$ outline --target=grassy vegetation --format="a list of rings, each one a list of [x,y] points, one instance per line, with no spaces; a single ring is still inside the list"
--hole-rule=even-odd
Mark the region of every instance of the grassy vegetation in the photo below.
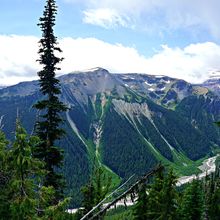
[[[104,171],[107,176],[111,177],[111,185],[110,189],[112,190],[117,187],[118,187],[121,182],[122,179],[115,173],[109,168],[106,166],[102,164],[102,166],[104,169]]]
[[[193,161],[188,158],[182,153],[180,153],[175,150],[173,152],[173,156],[174,160],[171,166],[175,172],[178,176],[186,176],[194,174],[199,174],[197,173],[201,172],[198,168],[202,163],[202,161],[207,158],[205,158],[195,161]]]
[[[197,174],[202,171],[198,170],[198,166],[202,165],[202,162],[207,158],[203,158],[199,160],[195,161],[193,161],[187,158],[184,154],[180,153],[178,153],[175,149],[173,155],[174,161],[172,162],[167,159],[160,154],[157,154],[155,153],[156,158],[163,164],[167,167],[173,169],[176,175],[179,176],[188,176],[193,174]]]

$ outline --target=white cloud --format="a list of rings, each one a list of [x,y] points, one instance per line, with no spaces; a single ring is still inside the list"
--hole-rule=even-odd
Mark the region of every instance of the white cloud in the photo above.
[[[36,70],[40,67],[36,61],[38,57],[37,54],[38,48],[37,43],[39,39],[37,37],[29,36],[20,36],[14,35],[8,36],[4,35],[0,35],[0,84],[13,84],[19,81],[34,79],[36,74]]]
[[[126,47],[120,44],[110,44],[94,38],[79,38],[75,39],[71,38],[62,38],[59,44],[63,51],[62,55],[65,59],[60,65],[62,70],[58,75],[62,73],[67,73],[78,70],[86,69],[99,66],[107,69],[111,72],[120,73],[136,73],[159,74],[168,75],[172,77],[184,79],[191,82],[201,82],[206,79],[210,71],[216,70],[220,70],[220,45],[210,42],[189,45],[183,49],[179,48],[171,48],[165,45],[151,57],[142,56],[134,47]],[[38,57],[37,52],[38,48],[37,44],[38,38],[30,36],[0,36],[0,84],[13,84],[20,81],[36,79],[37,77],[37,71],[41,69],[36,60]]]
[[[110,10],[114,10],[118,16],[125,16],[135,23],[133,26],[137,26],[141,28],[148,29],[155,29],[155,31],[162,30],[164,31],[176,29],[193,29],[193,32],[197,28],[200,33],[205,30],[210,32],[214,36],[219,38],[220,36],[219,22],[220,18],[219,8],[220,8],[220,0],[180,0],[176,1],[172,0],[116,0],[72,0],[63,0],[70,3],[79,4],[83,5],[86,11],[90,9],[97,10],[104,8],[108,8]],[[97,22],[92,24],[100,25]]]
[[[86,23],[95,25],[103,27],[107,29],[114,28],[118,26],[128,27],[128,21],[129,19],[124,16],[118,14],[116,10],[112,9],[105,8],[101,8],[99,9],[93,9],[87,10],[83,12],[84,14],[83,22]]]
[[[177,48],[170,48],[167,46],[162,46],[162,50],[149,59],[147,59],[147,64],[148,62],[147,68],[150,73],[155,74],[159,73],[173,77],[184,79],[187,81],[195,83],[202,82],[209,76],[210,72],[215,71],[220,69],[220,64],[217,62],[220,57],[220,46],[215,44],[211,42],[207,42],[205,43],[191,44],[183,49]]]

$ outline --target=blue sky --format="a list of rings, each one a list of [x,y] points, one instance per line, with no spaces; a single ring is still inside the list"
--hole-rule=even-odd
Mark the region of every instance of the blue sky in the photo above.
[[[194,82],[203,81],[213,71],[220,69],[220,12],[220,1],[216,0],[140,0],[57,0],[58,12],[55,33],[58,36],[65,60],[61,66],[62,70],[59,74],[99,66],[106,68],[112,72],[138,72],[152,74],[164,74]],[[11,84],[36,78],[36,73],[40,67],[35,61],[37,57],[37,42],[41,34],[37,22],[42,13],[45,2],[44,0],[1,0],[0,17],[0,84]]]

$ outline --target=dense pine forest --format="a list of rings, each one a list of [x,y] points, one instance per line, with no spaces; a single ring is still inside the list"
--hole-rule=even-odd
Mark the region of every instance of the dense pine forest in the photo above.
[[[135,220],[220,220],[220,161],[217,157],[215,172],[202,179],[197,178],[189,183],[177,186],[177,177],[175,173],[169,166],[162,166],[146,178],[142,178],[143,170],[150,172],[147,164],[152,166],[158,162],[153,159],[152,154],[144,145],[133,130],[132,125],[120,119],[113,109],[108,112],[103,133],[105,142],[112,146],[104,152],[103,161],[113,169],[120,159],[121,166],[116,170],[124,179],[119,186],[111,175],[107,175],[106,171],[96,160],[91,168],[92,172],[86,184],[81,189],[82,201],[79,209],[75,212],[68,211],[71,201],[78,200],[68,195],[71,189],[65,190],[68,184],[63,176],[64,161],[65,147],[59,146],[66,131],[62,115],[70,109],[60,99],[61,92],[60,83],[56,76],[56,72],[59,68],[59,64],[64,59],[56,56],[63,51],[59,48],[53,29],[56,20],[57,8],[55,0],[47,0],[43,14],[38,25],[42,32],[42,37],[39,43],[39,62],[43,68],[38,72],[41,97],[33,106],[38,113],[33,134],[28,134],[21,122],[18,109],[17,113],[16,128],[13,141],[7,140],[4,133],[0,130],[0,219],[5,220],[45,220],[78,220],[82,219]],[[154,128],[146,119],[144,122],[149,129],[145,137],[152,136],[152,143],[157,143],[159,151],[166,151],[162,146],[167,143],[162,139],[158,144],[158,136],[153,134]],[[140,167],[136,167],[131,163],[123,162],[123,158],[129,158],[130,153],[137,155],[139,151],[144,152],[141,163],[141,172],[137,172]],[[167,130],[167,135],[171,143],[175,146],[178,142],[171,137],[172,129],[177,125],[172,121],[179,121],[178,117],[174,118],[166,111],[170,126]],[[118,190],[118,196],[122,195],[123,204],[104,210],[111,200],[114,190]],[[123,191],[123,187],[133,173],[139,174],[133,184],[128,187],[127,192]],[[205,149],[209,144],[205,138],[200,141]],[[116,136],[120,137],[121,143],[113,142]],[[165,158],[172,160],[171,155],[165,152]],[[77,175],[69,174],[75,178],[81,178],[82,173]],[[122,131],[122,127],[128,131],[126,138]],[[180,122],[184,130],[189,124]],[[138,144],[139,148],[132,148],[132,142]],[[108,157],[112,157],[112,164],[108,164]],[[112,127],[116,128],[119,132],[112,132]],[[131,142],[127,142],[127,136],[130,137]],[[208,136],[213,135],[209,129]],[[189,147],[182,144],[183,149]],[[115,120],[118,124],[111,125]],[[157,108],[151,102],[152,108]],[[158,121],[158,127],[163,126]],[[125,151],[130,148],[133,152]],[[189,142],[193,142],[189,135]],[[180,139],[179,143],[186,143]],[[118,152],[118,145],[122,146]],[[129,200],[133,204],[127,205]],[[97,114],[101,115],[100,108]],[[198,138],[202,137],[198,132]],[[176,128],[174,132],[179,132]]]
[[[83,198],[82,207],[74,214],[68,214],[67,210],[70,202],[70,198],[64,198],[55,203],[57,194],[54,186],[44,186],[43,182],[48,172],[45,168],[45,164],[41,160],[34,157],[34,151],[41,141],[38,136],[29,136],[21,125],[17,119],[16,128],[15,139],[14,143],[9,144],[1,131],[0,136],[0,194],[0,219],[52,219],[56,220],[63,219],[81,219],[85,215],[111,193],[111,179],[105,175],[101,168],[95,168],[93,174],[87,185],[82,188]],[[216,172],[208,176],[201,180],[194,180],[190,183],[179,187],[176,186],[177,178],[172,170],[164,169],[164,167],[156,172],[148,181],[137,185],[133,192],[134,194],[134,205],[130,206],[120,206],[116,209],[113,209],[93,218],[104,206],[100,206],[84,219],[135,219],[139,220],[156,219],[178,219],[182,220],[196,219],[201,220],[205,219],[218,220],[220,215],[220,162],[218,159]],[[130,199],[126,195],[124,199]]]

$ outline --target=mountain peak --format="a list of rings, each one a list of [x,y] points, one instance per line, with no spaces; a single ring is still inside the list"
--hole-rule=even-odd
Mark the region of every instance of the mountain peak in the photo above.
[[[73,73],[91,73],[89,72],[93,73],[102,72],[109,73],[108,70],[105,69],[101,67],[93,67],[95,68],[86,69],[78,71],[74,71]]]
[[[209,77],[211,79],[220,79],[220,70],[214,72],[212,72]]]
[[[208,79],[203,83],[205,84],[215,84],[220,82],[220,70],[212,72],[211,72]]]

